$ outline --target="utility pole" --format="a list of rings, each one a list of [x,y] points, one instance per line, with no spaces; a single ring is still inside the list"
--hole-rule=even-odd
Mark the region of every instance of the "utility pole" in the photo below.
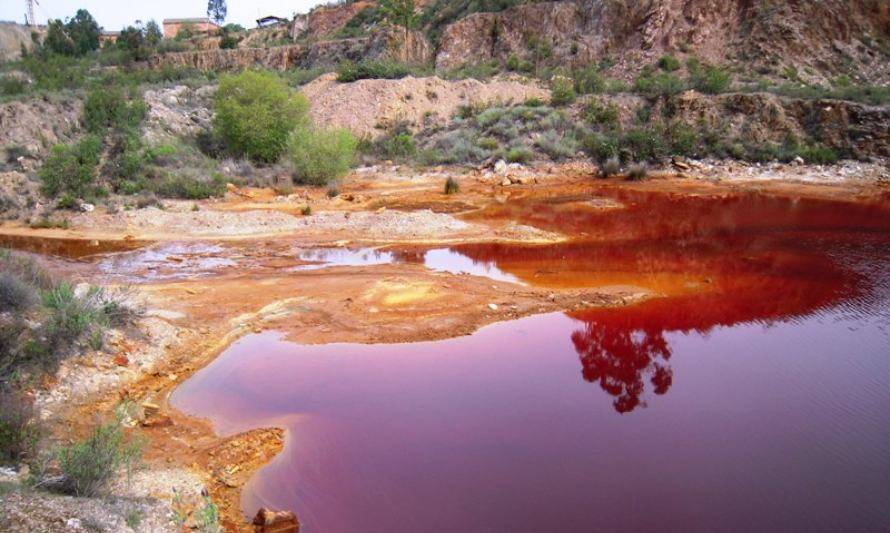
[[[35,0],[27,0],[28,18],[28,22],[32,30],[35,31],[37,30],[37,26],[36,19],[34,13],[34,8]]]

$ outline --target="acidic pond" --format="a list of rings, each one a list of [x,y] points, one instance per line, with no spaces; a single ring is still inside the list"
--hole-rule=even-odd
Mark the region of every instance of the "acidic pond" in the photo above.
[[[440,341],[390,345],[300,345],[273,331],[243,337],[174,392],[172,403],[185,412],[210,419],[222,435],[270,425],[287,428],[286,449],[256,474],[242,492],[242,510],[249,517],[261,506],[295,510],[307,532],[778,531],[867,531],[884,529],[890,520],[890,212],[885,204],[870,206],[761,197],[680,199],[665,195],[616,192],[608,196],[627,207],[610,213],[574,200],[499,207],[486,216],[514,219],[578,236],[574,241],[546,247],[471,245],[455,247],[452,251],[527,284],[547,287],[631,284],[653,290],[661,296],[630,307],[534,316],[484,327],[473,335]]]

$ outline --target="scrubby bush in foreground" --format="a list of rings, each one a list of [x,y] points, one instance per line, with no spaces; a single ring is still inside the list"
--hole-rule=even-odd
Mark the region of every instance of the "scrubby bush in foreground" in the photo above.
[[[0,465],[6,464],[17,465],[20,460],[33,457],[42,431],[36,421],[31,401],[22,394],[17,392],[0,390]]]
[[[64,192],[79,196],[90,196],[97,192],[93,185],[101,151],[101,141],[98,137],[90,135],[73,145],[58,145],[54,146],[50,155],[38,173],[42,183],[42,192],[46,195],[52,197]]]
[[[296,181],[316,185],[324,185],[342,177],[348,172],[354,162],[357,140],[347,129],[326,129],[305,127],[294,130],[289,137],[287,147],[287,157],[293,167]]]
[[[97,426],[85,440],[76,442],[69,446],[61,448],[58,453],[59,466],[64,476],[64,489],[77,496],[88,497],[94,496],[103,491],[121,468],[126,468],[128,472],[134,467],[141,457],[142,449],[140,441],[131,439],[127,442],[122,425],[123,415],[120,411],[113,420]]]
[[[309,123],[308,113],[309,105],[306,98],[291,88],[275,73],[246,71],[240,74],[223,76],[215,97],[216,111],[214,118],[214,127],[219,136],[234,155],[244,155],[256,162],[272,163],[278,160],[287,145],[289,134],[299,127],[306,127]]]

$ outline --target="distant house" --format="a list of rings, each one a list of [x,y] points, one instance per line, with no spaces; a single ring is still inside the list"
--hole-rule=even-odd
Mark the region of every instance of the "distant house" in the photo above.
[[[266,27],[281,25],[290,25],[290,19],[274,16],[268,16],[257,19],[257,27],[261,28]]]
[[[164,37],[171,39],[175,37],[183,27],[187,27],[193,32],[197,34],[206,34],[210,35],[219,32],[220,27],[205,17],[199,18],[175,18],[162,20]]]
[[[99,34],[99,41],[101,46],[108,42],[114,44],[117,40],[120,35],[120,31],[103,31]]]

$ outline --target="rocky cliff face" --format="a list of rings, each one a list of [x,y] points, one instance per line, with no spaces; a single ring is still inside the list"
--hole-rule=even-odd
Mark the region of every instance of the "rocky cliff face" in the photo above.
[[[548,60],[551,64],[569,65],[591,63],[608,56],[630,70],[637,69],[666,53],[694,55],[712,63],[738,63],[757,68],[761,74],[778,73],[784,68],[793,67],[803,76],[818,81],[848,72],[857,72],[872,83],[890,79],[890,48],[887,44],[890,33],[890,3],[880,0],[838,0],[785,2],[776,0],[580,0],[572,1],[524,4],[498,13],[476,13],[456,22],[444,30],[436,60],[437,67],[452,68],[472,59],[505,61],[511,54],[524,58],[531,57],[533,40],[546,40],[552,50]]]
[[[400,31],[394,33],[382,31],[367,37],[318,41],[307,44],[299,44],[262,48],[219,49],[170,53],[151,57],[148,63],[151,68],[170,67],[188,67],[203,70],[236,70],[246,68],[265,68],[283,70],[290,68],[308,68],[320,66],[334,66],[342,60],[358,61],[364,58],[373,58],[393,57],[415,63],[425,63],[431,60],[432,51],[426,40],[417,32],[412,32],[409,36],[407,48],[400,45],[404,38]]]

